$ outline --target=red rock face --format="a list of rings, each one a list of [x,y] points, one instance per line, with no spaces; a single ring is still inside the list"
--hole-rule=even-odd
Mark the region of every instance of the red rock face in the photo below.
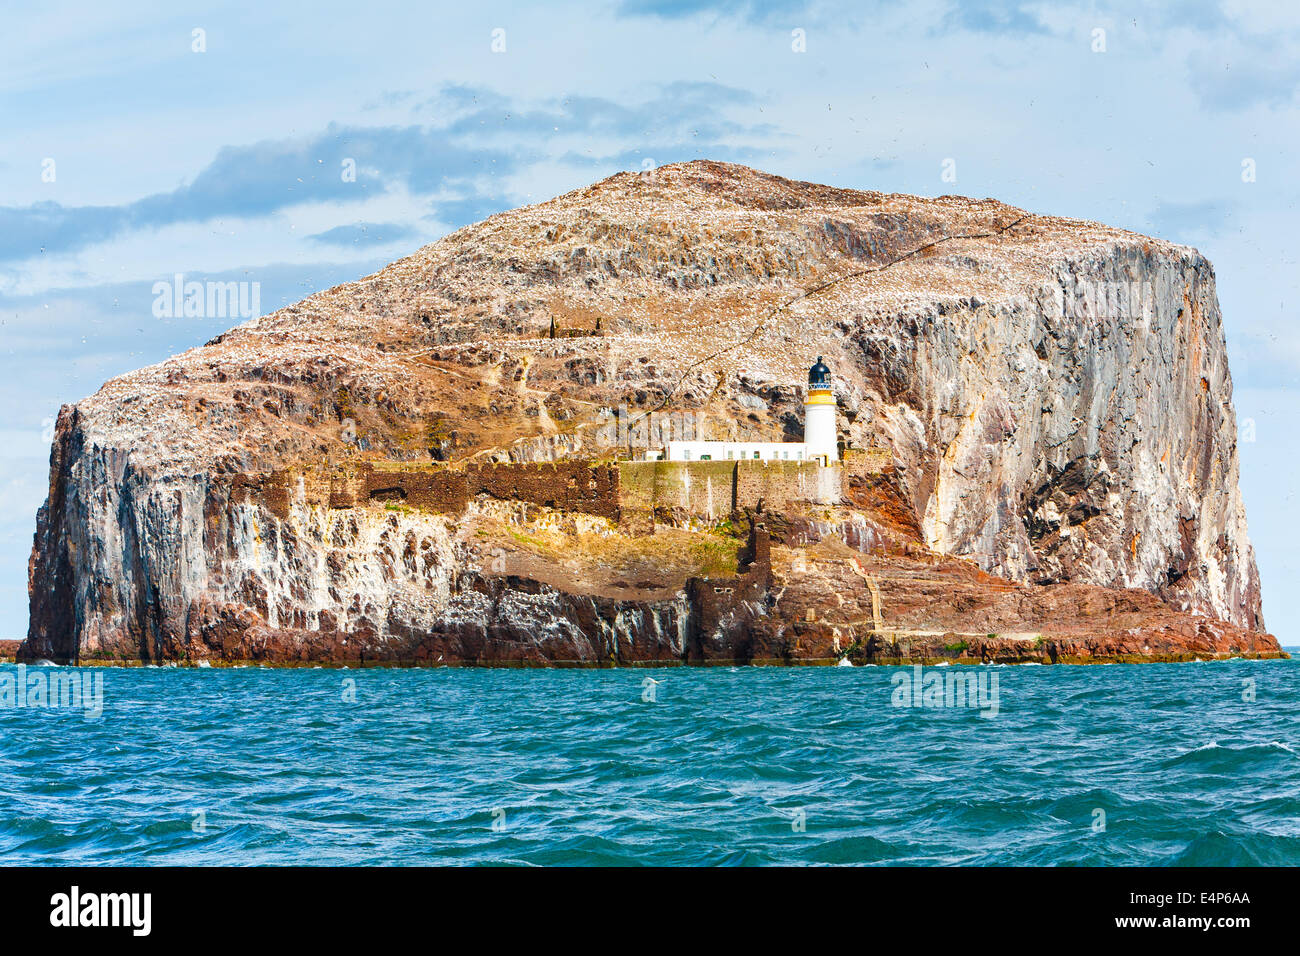
[[[29,572],[31,623],[23,655],[59,659],[584,663],[724,660],[1169,658],[1278,651],[1263,629],[1259,585],[1239,493],[1231,386],[1211,267],[1193,250],[1088,223],[1027,214],[991,201],[888,196],[793,182],[725,164],[693,163],[611,180],[468,227],[375,274],[234,329],[203,347],[107,383],[99,393],[60,412]],[[835,374],[841,438],[851,446],[889,448],[894,466],[888,477],[849,481],[839,506],[746,516],[708,529],[685,515],[659,515],[655,534],[621,524],[608,462],[648,432],[611,427],[611,412],[688,422],[700,438],[797,440],[806,365],[822,353]],[[772,535],[761,574],[741,533],[752,516]],[[397,481],[383,469],[424,462],[451,470]],[[559,463],[558,472],[494,470],[491,463]]]

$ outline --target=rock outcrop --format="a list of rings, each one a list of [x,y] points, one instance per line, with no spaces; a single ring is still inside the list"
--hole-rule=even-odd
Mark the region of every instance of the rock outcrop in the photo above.
[[[894,196],[794,182],[733,165],[699,162],[625,175],[467,227],[374,274],[247,323],[166,362],[120,377],[59,415],[30,566],[31,621],[21,656],[60,659],[492,662],[868,659],[1136,659],[1278,652],[1262,621],[1259,582],[1237,483],[1235,412],[1212,268],[1195,250],[1086,222],[1030,214],[990,200]],[[657,515],[652,534],[620,524],[617,512],[576,513],[563,504],[606,492],[570,486],[553,500],[514,501],[501,482],[459,480],[454,508],[433,487],[427,507],[377,487],[361,502],[330,494],[331,472],[420,461],[456,472],[491,462],[607,461],[682,426],[700,438],[798,439],[804,369],[820,353],[835,370],[842,441],[891,450],[887,477],[855,487],[837,507],[739,515],[708,525],[689,515]],[[759,581],[752,551],[759,536],[773,549]]]

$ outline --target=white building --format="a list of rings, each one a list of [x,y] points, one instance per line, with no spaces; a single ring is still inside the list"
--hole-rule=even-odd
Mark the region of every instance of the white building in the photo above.
[[[669,441],[667,460],[680,461],[735,460],[805,460],[807,444],[790,442],[696,441]]]
[[[807,396],[805,400],[804,442],[712,441],[669,441],[667,445],[667,461],[745,460],[818,461],[824,466],[838,459],[835,401],[830,380],[830,370],[818,355],[817,363],[810,369]]]

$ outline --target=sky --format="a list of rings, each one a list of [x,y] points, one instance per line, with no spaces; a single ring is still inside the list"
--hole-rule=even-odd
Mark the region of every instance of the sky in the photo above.
[[[187,3],[44,2],[37,10],[8,10],[0,48],[0,524],[0,638],[26,635],[26,573],[37,511],[47,492],[51,425],[59,407],[95,392],[105,380],[203,343],[235,322],[229,319],[156,316],[154,284],[174,279],[258,282],[262,313],[371,272],[466,223],[631,169],[704,157],[739,162],[792,178],[885,192],[990,197],[1036,212],[1092,219],[1195,246],[1215,265],[1240,425],[1241,483],[1263,580],[1265,622],[1284,644],[1300,644],[1300,609],[1287,599],[1300,562],[1294,417],[1300,405],[1296,200],[1300,194],[1300,4],[1203,0],[1113,4],[924,0],[910,3],[627,0],[582,3],[252,2]]]

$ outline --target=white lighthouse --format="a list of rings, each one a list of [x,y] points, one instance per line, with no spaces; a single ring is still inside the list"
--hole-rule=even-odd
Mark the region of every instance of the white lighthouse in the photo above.
[[[836,405],[830,379],[830,368],[822,361],[822,356],[818,356],[816,364],[810,369],[807,394],[805,401],[804,442],[807,459],[821,460],[824,465],[838,460],[836,417]]]
[[[837,442],[836,407],[830,379],[830,370],[818,355],[817,363],[810,370],[807,396],[805,402],[804,442],[723,441],[687,441],[669,440],[663,452],[652,452],[650,457],[657,459],[661,457],[671,461],[708,461],[712,460],[816,462],[825,467],[839,460]]]

